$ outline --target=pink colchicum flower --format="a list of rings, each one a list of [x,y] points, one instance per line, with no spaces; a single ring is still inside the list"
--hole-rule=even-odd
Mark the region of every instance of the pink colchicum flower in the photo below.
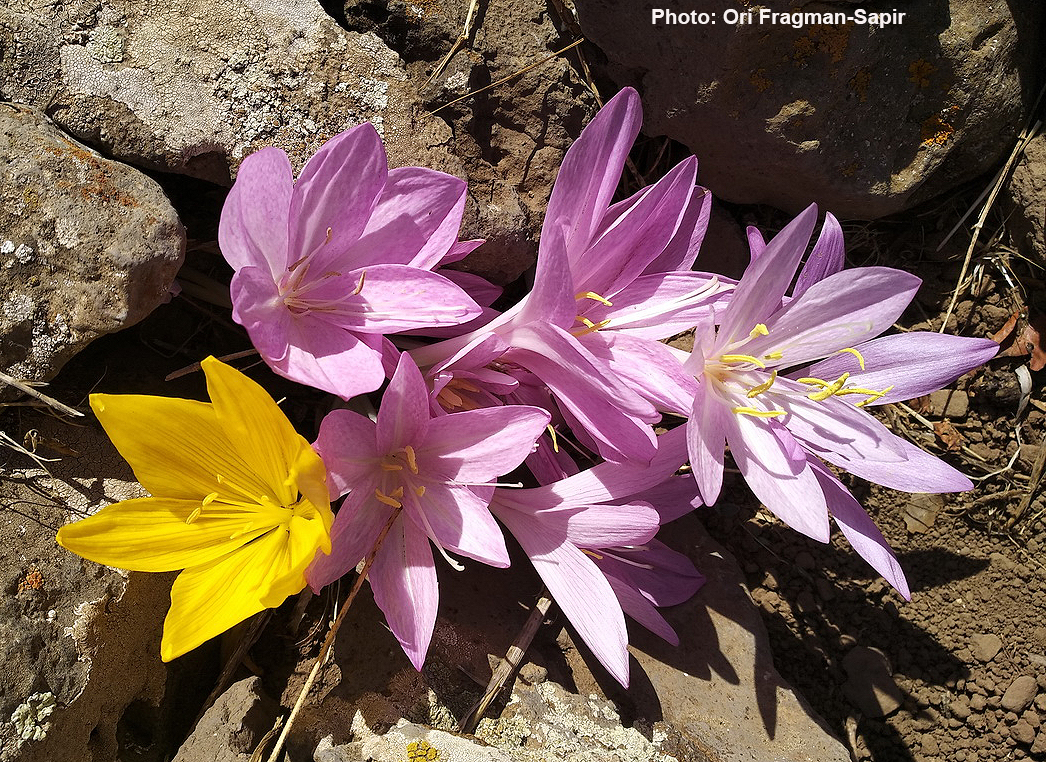
[[[375,421],[350,411],[336,410],[324,417],[315,447],[327,465],[332,494],[348,494],[332,524],[332,554],[317,558],[306,575],[314,591],[345,574],[372,550],[380,533],[395,511],[401,511],[376,555],[369,578],[376,601],[413,665],[420,670],[430,641],[438,604],[438,587],[430,541],[453,567],[461,568],[446,552],[454,552],[496,567],[508,567],[509,559],[501,531],[488,509],[492,481],[520,465],[549,420],[548,412],[532,407],[506,406],[431,417],[428,395],[423,378],[409,355],[402,354]]]
[[[683,413],[693,395],[693,381],[659,339],[689,328],[708,315],[730,284],[707,274],[690,272],[708,221],[711,194],[695,185],[697,164],[691,156],[656,183],[614,206],[610,205],[629,150],[640,128],[641,112],[638,94],[628,87],[606,104],[567,152],[554,187],[541,233],[534,289],[522,301],[475,332],[411,352],[433,384],[435,401],[452,410],[459,399],[466,405],[490,404],[505,395],[504,376],[518,378],[522,372],[545,385],[574,434],[588,447],[610,461],[647,461],[652,457],[655,439],[649,425],[659,419],[658,409]],[[492,369],[497,374],[488,385],[483,376]]]
[[[522,546],[565,615],[596,657],[621,684],[628,687],[627,634],[622,610],[671,643],[679,642],[673,630],[655,610],[654,605],[672,605],[690,597],[704,581],[686,558],[652,540],[664,518],[650,501],[654,488],[668,480],[685,460],[684,430],[679,428],[660,436],[658,450],[649,466],[605,463],[548,485],[530,489],[496,489],[489,507]],[[672,489],[667,501],[691,509],[689,501],[677,499],[681,491]]]
[[[332,138],[308,161],[295,183],[287,154],[275,148],[264,148],[245,159],[223,209],[218,238],[223,255],[235,271],[231,286],[234,319],[245,327],[263,359],[280,375],[346,398],[377,389],[386,377],[382,364],[382,334],[465,322],[481,314],[481,309],[459,286],[430,270],[477,243],[456,241],[465,199],[465,182],[451,176],[418,166],[389,170],[381,141],[371,124],[363,124]]]
[[[892,433],[862,407],[915,397],[939,388],[993,356],[999,347],[993,341],[928,333],[907,333],[874,339],[898,319],[921,285],[917,276],[886,267],[865,267],[841,271],[842,232],[832,219],[818,244],[826,261],[816,261],[800,278],[791,299],[785,296],[817,220],[813,205],[791,222],[760,251],[761,239],[754,237],[753,261],[738,284],[717,328],[699,329],[693,352],[684,364],[698,382],[687,428],[691,466],[705,503],[712,504],[722,489],[725,444],[755,495],[786,524],[823,543],[829,539],[829,515],[835,519],[857,551],[905,595],[909,590],[882,536],[843,486],[818,459],[885,486],[915,492],[947,492],[971,489],[970,480],[950,466]]]

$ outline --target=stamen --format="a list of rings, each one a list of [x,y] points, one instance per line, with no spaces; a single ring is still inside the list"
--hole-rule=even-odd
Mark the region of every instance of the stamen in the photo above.
[[[777,376],[777,370],[771,372],[771,375],[768,380],[754,387],[748,391],[747,396],[749,398],[753,398],[760,394],[769,390],[772,386]]]
[[[304,255],[293,263],[288,267],[288,272],[292,272],[303,262],[307,259],[309,255]]]
[[[403,486],[399,486],[391,493],[391,497],[397,499],[402,497],[404,493]]]
[[[420,498],[423,497],[426,491],[426,487],[419,484],[414,490],[415,494]]]
[[[809,379],[816,385],[822,388],[818,391],[814,392],[807,395],[808,398],[815,401],[822,401],[838,393],[844,385],[850,374],[846,372],[833,382],[829,383],[819,379]]]
[[[764,359],[777,360],[781,359],[783,356],[783,352],[776,350],[768,354],[764,355]]]
[[[865,369],[865,361],[861,353],[857,350],[853,348],[844,348],[835,353],[849,353],[856,357],[859,363],[860,368],[863,372]]]
[[[857,389],[852,391],[863,393],[868,393],[870,396],[866,399],[856,404],[857,407],[863,407],[879,399],[884,396],[894,388],[894,385],[890,385],[881,391],[876,392],[871,390]]]
[[[731,411],[736,414],[747,415],[759,418],[771,418],[783,415],[786,415],[786,411],[780,410],[761,410],[751,407],[735,407]]]
[[[607,326],[611,322],[609,318],[598,323],[593,324],[586,319],[580,318],[584,323],[588,324],[587,328],[578,332],[571,334],[578,338],[587,334],[595,332]]]
[[[582,323],[587,327],[592,329],[595,325],[594,322],[582,316],[578,315],[575,319]]]
[[[552,448],[555,453],[559,453],[559,448],[555,428],[550,424],[546,426],[549,433],[550,437],[552,441]]]
[[[458,395],[449,389],[449,384],[441,390],[437,396],[437,399],[443,407],[458,408],[463,405],[463,399]]]
[[[381,469],[387,471],[400,471],[404,468],[402,465],[390,463],[385,460],[383,460],[380,465]]]
[[[195,522],[201,515],[203,506],[199,506],[194,509],[185,520],[185,524],[191,524]]]
[[[582,292],[575,295],[575,300],[585,299],[585,298],[600,302],[601,303],[608,307],[613,306],[611,302],[604,297],[594,292],[589,291],[587,292]]]
[[[597,553],[590,549],[581,549],[583,553],[592,557],[598,560],[602,560],[603,556]]]
[[[766,336],[770,334],[765,324],[758,323],[753,329],[750,333],[750,338],[755,338],[758,336]]]
[[[720,361],[726,363],[742,363],[746,362],[755,365],[760,368],[764,368],[767,366],[763,362],[754,356],[741,354],[725,354],[720,356]]]
[[[413,474],[419,474],[415,452],[412,446],[406,445],[404,448],[404,452],[407,458],[409,468]]]
[[[402,508],[402,503],[399,501],[385,494],[380,489],[375,489],[375,497],[382,503],[394,508]]]
[[[332,238],[333,231],[331,227],[327,227],[325,239],[323,246],[329,244]]]
[[[363,288],[366,274],[366,269],[361,272],[359,283],[355,289],[350,295],[355,296],[360,294]]]

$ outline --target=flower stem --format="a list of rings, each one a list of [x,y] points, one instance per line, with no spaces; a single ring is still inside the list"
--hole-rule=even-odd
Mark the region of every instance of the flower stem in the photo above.
[[[308,678],[302,688],[272,752],[268,758],[268,762],[276,762],[284,745],[295,720],[304,704],[307,695],[318,678],[320,671],[335,640],[336,635],[346,615],[369,572],[377,553],[400,513],[402,509],[395,509],[392,513],[376,539],[374,546],[364,561],[363,567],[330,629],[320,649]]]

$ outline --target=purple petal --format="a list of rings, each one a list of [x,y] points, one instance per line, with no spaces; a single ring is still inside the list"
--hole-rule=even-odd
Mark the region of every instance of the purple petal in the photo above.
[[[348,410],[333,410],[325,416],[321,423],[317,440],[314,446],[327,467],[330,492],[336,497],[345,494],[374,473],[375,461],[383,455],[375,446],[376,426],[369,418]]]
[[[535,442],[552,418],[546,410],[528,406],[510,405],[501,407],[453,413],[430,421],[426,437],[417,454],[424,468],[454,481],[483,483],[494,480],[518,467],[532,450]]]
[[[633,499],[650,504],[658,513],[662,525],[675,520],[703,505],[695,480],[689,475],[684,475],[666,477],[660,484],[635,494]]]
[[[378,411],[376,431],[377,450],[382,453],[390,453],[409,445],[415,447],[424,442],[430,418],[428,395],[422,375],[411,357],[408,353],[402,353],[396,370],[383,396],[381,405]]]
[[[878,391],[892,387],[884,396],[869,403],[875,405],[907,400],[930,393],[947,385],[966,372],[994,357],[1000,346],[989,339],[969,338],[929,332],[912,332],[885,336],[862,343],[857,348],[865,360],[865,370],[861,371],[859,360],[851,353],[839,353],[813,365],[803,371],[804,375],[833,379],[845,372],[851,373],[850,385]],[[849,399],[858,403],[864,398],[859,395],[850,395]]]
[[[530,511],[546,528],[561,534],[573,544],[583,548],[598,548],[622,545],[640,545],[652,539],[659,529],[659,517],[656,511],[648,505],[641,503],[627,503],[611,505],[594,504],[581,507],[563,507]],[[501,497],[506,490],[502,488],[496,493],[500,504],[509,504],[518,510],[527,510],[528,490],[516,490],[511,494]]]
[[[624,581],[642,593],[649,601],[658,606],[673,606],[687,601],[702,587],[706,580],[688,557],[670,548],[654,538],[643,547],[627,548],[617,547],[608,549],[597,562],[601,570]]]
[[[371,552],[381,532],[392,513],[392,509],[374,499],[374,482],[359,483],[343,503],[335,517],[331,530],[332,549],[330,555],[319,553],[307,570],[306,576],[314,592],[318,592],[325,586],[345,575]]]
[[[466,199],[466,185],[464,181],[444,173],[420,167],[404,167],[389,171],[387,180],[359,239],[345,253],[344,258],[354,269],[379,264],[402,264],[430,270],[455,246]]]
[[[637,203],[586,249],[579,251],[569,251],[575,291],[589,291],[602,295],[614,294],[636,279],[646,267],[669,242],[678,227],[690,197],[696,175],[696,160],[692,157],[677,165],[650,189]]]
[[[558,605],[596,657],[623,686],[628,686],[628,665],[627,636],[622,610],[611,586],[592,560],[558,533],[550,530],[533,517],[507,508],[497,513],[527,554]]]
[[[287,155],[277,148],[264,148],[247,157],[240,166],[235,183],[229,192],[222,209],[218,235],[219,246],[227,262],[236,270],[251,266],[263,268],[272,274],[273,280],[290,265],[288,257],[288,223],[293,185],[293,173]]]
[[[652,404],[658,410],[685,416],[689,411],[696,388],[696,381],[684,368],[668,346],[652,339],[600,331],[581,336],[579,340],[594,356],[604,361],[613,373],[630,388]]]
[[[832,451],[810,448],[824,460],[863,479],[891,488],[909,492],[942,493],[965,491],[973,488],[973,484],[966,476],[935,456],[925,452],[913,444],[890,433],[894,440],[889,444],[904,455],[907,460],[899,463],[846,458]]]
[[[790,527],[820,542],[827,542],[830,535],[829,517],[823,491],[806,461],[799,462],[795,456],[795,448],[782,444],[788,435],[781,425],[743,415],[735,415],[728,418],[727,439],[735,462],[752,491],[764,505]]]
[[[825,219],[820,235],[798,277],[792,293],[793,298],[798,298],[812,285],[842,270],[845,263],[845,253],[842,229],[837,220],[831,213],[826,213]]]
[[[880,531],[858,502],[838,479],[822,464],[811,458],[810,464],[824,492],[829,510],[833,518],[857,553],[877,571],[907,600],[911,599],[910,591],[904,574],[892,550]]]
[[[746,235],[750,250],[750,262],[754,262],[766,249],[766,243],[759,229],[753,226],[746,227]]]
[[[653,604],[637,591],[626,583],[610,574],[605,574],[613,590],[624,613],[641,625],[674,646],[679,646],[679,638],[674,630],[656,609]]]
[[[642,117],[640,99],[635,90],[625,87],[601,109],[567,151],[556,179],[548,205],[541,234],[542,246],[552,229],[560,236],[565,251],[581,251],[588,247],[617,187],[629,150],[639,132]],[[562,231],[563,223],[569,227]]]
[[[232,316],[234,321],[247,328],[252,341],[262,358],[271,365],[285,359],[289,351],[289,345],[293,331],[294,318],[280,297],[278,289],[268,269],[247,265],[233,274],[230,287],[231,298],[233,303]]]
[[[415,525],[443,547],[489,565],[505,569],[510,563],[502,531],[488,508],[489,499],[484,500],[467,487],[422,480],[427,485],[424,494],[418,497],[407,494],[404,498],[407,514]]]
[[[485,239],[473,239],[475,240],[458,241],[452,245],[449,251],[440,260],[439,265],[441,266],[462,260],[469,254],[485,243]]]
[[[725,405],[707,389],[707,383],[701,383],[693,401],[693,405],[686,428],[688,453],[693,474],[705,505],[714,505],[721,491],[724,471],[727,419],[731,414]]]
[[[380,139],[372,124],[366,123],[342,133],[325,143],[304,167],[294,188],[290,208],[291,239],[290,248],[292,259],[315,254],[317,271],[325,271],[333,261],[354,266],[341,258],[364,231],[388,175],[386,155]]]
[[[779,308],[782,299],[791,283],[792,277],[805,250],[816,221],[817,213],[816,206],[811,205],[793,220],[773,238],[762,253],[749,265],[737,286],[722,319],[719,336],[721,344],[725,344],[747,336],[756,324],[765,322],[770,315]]]
[[[896,321],[914,296],[921,282],[916,276],[896,269],[880,267],[866,267],[840,272],[814,284],[799,298],[790,302],[764,321],[769,334],[755,338],[745,344],[744,353],[758,357],[774,351],[782,354],[772,362],[775,367],[788,367],[812,361],[847,347],[852,347],[883,332]]]
[[[567,256],[565,228],[549,225],[547,216],[540,242],[533,287],[530,292],[514,309],[507,311],[500,322],[507,322],[510,316],[516,315],[513,319],[518,326],[530,323],[545,322],[564,328],[571,326],[575,321],[574,285]]]
[[[438,273],[457,285],[463,290],[479,305],[487,307],[502,295],[504,288],[493,284],[478,275],[462,271],[443,268]]]
[[[369,577],[375,601],[385,615],[390,628],[415,668],[420,671],[424,662],[434,626],[438,607],[438,583],[428,538],[424,533],[417,530],[412,523],[400,517],[387,536],[372,566]]]
[[[692,189],[689,202],[676,232],[662,253],[655,258],[644,270],[644,275],[692,270],[710,221],[712,195],[707,189],[698,186]]]

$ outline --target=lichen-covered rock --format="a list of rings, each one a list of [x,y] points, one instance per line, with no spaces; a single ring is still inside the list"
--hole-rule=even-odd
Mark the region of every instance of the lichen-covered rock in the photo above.
[[[184,256],[185,232],[175,212],[157,184],[137,170],[105,158],[61,133],[40,112],[0,105],[0,361],[0,370],[26,381],[49,381],[67,360],[99,336],[117,331],[141,320],[165,299]]]
[[[636,85],[644,98],[646,134],[666,135],[685,144],[700,157],[702,182],[728,201],[770,204],[794,213],[814,201],[844,217],[874,218],[905,209],[987,171],[1010,147],[1039,88],[1042,4],[1035,0],[989,3],[978,0],[913,0],[895,7],[906,15],[885,27],[870,24],[774,21],[771,12],[851,13],[865,3],[739,3],[734,0],[711,0],[700,5],[716,23],[679,25],[653,24],[650,4],[597,0],[574,0],[583,31],[609,58],[608,72],[619,85]]]
[[[56,545],[53,537],[58,526],[113,502],[140,496],[144,493],[103,433],[96,427],[63,423],[46,414],[23,413],[23,424],[35,427],[32,440],[60,447],[66,452],[59,459],[39,462],[6,449],[4,472],[0,479],[0,571],[3,593],[0,605],[0,762],[52,762],[56,760],[115,761],[130,738],[121,739],[119,730],[128,731],[127,718],[161,705],[167,672],[159,657],[160,624],[169,604],[170,575],[127,574],[83,560]],[[50,458],[56,453],[41,446],[40,456]],[[163,732],[158,728],[147,728],[148,734]]]
[[[266,733],[272,729],[278,708],[275,701],[265,692],[260,677],[253,676],[232,684],[203,715],[191,734],[179,749],[172,762],[249,762]]]

